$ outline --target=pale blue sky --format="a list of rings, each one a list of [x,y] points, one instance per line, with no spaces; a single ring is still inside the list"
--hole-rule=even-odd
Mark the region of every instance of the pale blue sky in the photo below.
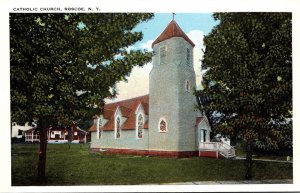
[[[213,19],[211,13],[176,13],[175,18],[175,19],[178,24],[182,29],[186,33],[193,30],[199,30],[203,32],[205,36],[206,35],[210,32],[213,27],[219,23]],[[154,18],[153,18],[147,22],[144,22],[138,25],[135,29],[137,31],[142,31],[144,35],[144,39],[140,42],[143,42],[154,39],[157,37],[172,19],[172,13],[155,13]]]
[[[201,88],[201,82],[202,78],[201,71],[201,61],[203,54],[202,49],[204,49],[203,43],[203,39],[204,35],[207,35],[218,22],[213,19],[211,13],[176,13],[175,18],[176,21],[181,28],[188,36],[192,40],[195,45],[193,53],[194,53],[194,66],[196,77],[196,82],[197,88]],[[149,92],[149,74],[152,68],[151,62],[145,65],[141,68],[139,67],[135,67],[130,74],[128,78],[128,82],[119,82],[117,85],[118,94],[116,100],[121,100],[143,95],[148,94]],[[142,40],[129,47],[128,49],[146,49],[151,50],[151,45],[154,40],[160,35],[167,26],[172,19],[172,13],[155,13],[155,15],[152,19],[147,22],[142,23],[137,26],[133,31],[142,31],[144,35]]]

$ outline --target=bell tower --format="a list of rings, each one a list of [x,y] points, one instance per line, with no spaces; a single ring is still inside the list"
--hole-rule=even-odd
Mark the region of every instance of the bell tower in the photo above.
[[[173,19],[164,30],[152,44],[154,55],[152,59],[153,67],[150,73],[149,79],[149,151],[156,151],[177,156],[185,156],[196,151],[196,134],[195,123],[197,112],[195,111],[196,99],[193,93],[193,91],[196,85],[195,74],[193,66],[193,52],[194,44],[183,31],[179,26],[174,19]]]

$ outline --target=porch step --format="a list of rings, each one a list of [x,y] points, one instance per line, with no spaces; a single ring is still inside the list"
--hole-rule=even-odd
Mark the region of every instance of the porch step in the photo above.
[[[226,158],[235,158],[235,154],[234,156],[230,151],[220,151],[220,154]]]
[[[198,155],[202,156],[201,153],[202,152],[211,152],[209,153],[204,153],[208,155],[207,156],[211,157],[213,156],[213,152],[215,152],[216,158],[219,155],[225,158],[235,158],[235,151],[234,147],[233,147],[228,144],[226,144],[218,142],[199,142],[199,148],[200,154]]]

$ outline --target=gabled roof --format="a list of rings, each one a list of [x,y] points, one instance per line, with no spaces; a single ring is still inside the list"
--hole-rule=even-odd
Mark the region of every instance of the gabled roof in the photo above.
[[[103,131],[109,131],[112,130],[110,131],[114,130],[114,116],[112,116],[108,121],[102,128]]]
[[[37,131],[37,128],[33,127],[33,128],[26,130],[25,133],[31,133],[33,131]]]
[[[133,107],[138,106],[138,105],[140,102],[147,103],[148,105],[149,101],[149,95],[143,95],[145,96],[141,96],[125,100],[116,102],[114,103],[105,104],[104,109],[104,110],[108,109],[111,110],[115,110],[118,106],[122,106],[130,109],[133,109]]]
[[[204,121],[206,124],[209,130],[211,131],[211,129],[210,125],[206,116],[199,116],[201,117],[196,117],[196,120],[195,127],[198,127],[200,123]]]
[[[87,130],[90,131],[97,131],[97,126],[98,125],[94,124]]]
[[[204,117],[196,117],[196,122],[195,126],[198,126],[200,122],[201,123],[204,119]]]
[[[107,131],[112,131],[115,129],[114,128],[115,113],[118,107],[123,117],[127,118],[125,122],[122,124],[121,129],[123,130],[127,130],[136,129],[136,116],[135,112],[139,105],[142,105],[146,115],[148,115],[149,101],[149,95],[145,95],[143,96],[142,96],[117,102],[113,103],[105,104],[104,107],[103,113],[103,117],[108,120],[104,126],[103,125],[102,130]],[[88,130],[91,131],[97,131],[96,124],[93,124],[93,126]],[[148,122],[146,121],[144,125],[144,129],[148,129]]]
[[[119,108],[121,112],[123,117],[127,117],[127,119],[130,115],[132,110],[129,108],[123,106],[119,106]]]
[[[50,127],[49,130],[54,131],[62,131],[67,129],[64,127]]]
[[[88,133],[88,132],[82,129],[80,129],[77,125],[76,127],[77,131],[81,132]]]
[[[183,38],[192,45],[193,48],[195,45],[188,37],[179,26],[176,22],[175,20],[172,20],[165,29],[152,44],[152,49],[154,46],[154,45],[163,41],[169,39],[173,37],[181,37]]]
[[[106,109],[105,110],[103,113],[104,120],[105,119],[110,119],[111,115],[112,117],[114,113],[114,110]]]

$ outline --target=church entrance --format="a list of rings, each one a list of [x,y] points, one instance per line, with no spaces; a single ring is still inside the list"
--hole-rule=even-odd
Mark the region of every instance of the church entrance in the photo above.
[[[207,130],[203,129],[200,129],[200,142],[204,142],[208,141],[206,140],[207,136]]]

